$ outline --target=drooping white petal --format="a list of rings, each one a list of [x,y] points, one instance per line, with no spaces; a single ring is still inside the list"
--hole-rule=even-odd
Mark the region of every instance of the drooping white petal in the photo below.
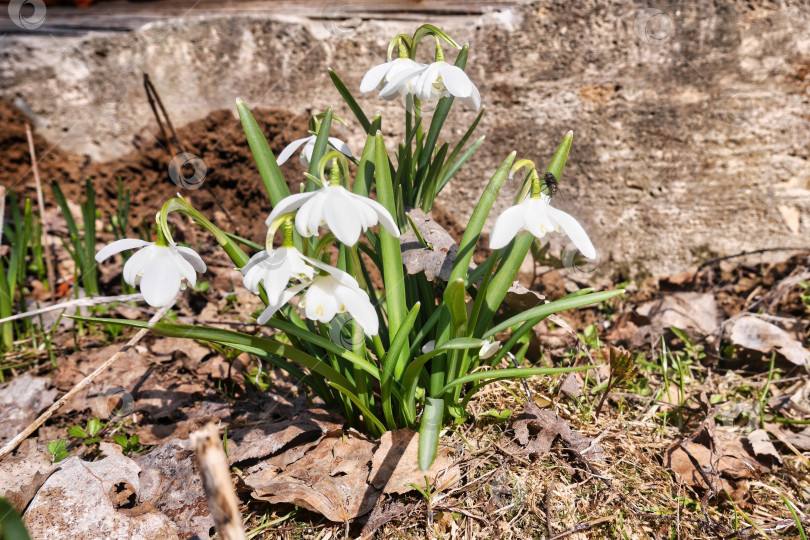
[[[177,294],[181,287],[181,274],[171,255],[168,251],[157,254],[144,269],[140,284],[140,290],[148,304],[153,307],[161,307],[169,303]]]
[[[393,217],[383,205],[372,199],[351,193],[350,196],[354,199],[371,208],[376,214],[380,223],[389,233],[398,238],[400,236],[400,232]]]
[[[283,249],[287,249],[287,256],[290,263],[290,270],[291,278],[296,279],[306,279],[311,280],[314,275],[314,270],[311,266],[307,264],[302,255],[296,248],[280,248]]]
[[[391,79],[380,92],[379,96],[389,101],[405,93],[409,93],[413,90],[413,86],[417,81],[420,74],[427,68],[424,65],[418,64],[405,69]]]
[[[553,208],[549,204],[547,211],[551,219],[557,222],[565,233],[584,256],[590,259],[596,259],[596,251],[585,230],[578,222],[575,218],[561,210]]]
[[[473,85],[471,95],[468,97],[461,100],[464,105],[476,111],[480,110],[481,106],[481,100],[479,91],[475,85]]]
[[[320,276],[314,280],[305,294],[303,299],[306,317],[311,320],[316,320],[325,323],[329,322],[335,315],[339,311],[345,311],[345,307],[340,304],[338,299],[335,294],[335,287],[340,286],[333,276]]]
[[[519,205],[523,209],[524,221],[523,229],[528,231],[537,238],[541,238],[550,233],[560,232],[558,225],[550,218],[547,210],[550,208],[548,202],[543,199],[537,198],[529,198]]]
[[[329,137],[328,140],[331,146],[336,150],[348,157],[353,157],[350,149],[346,143],[339,139],[335,137]]]
[[[269,304],[256,320],[260,324],[265,324],[282,306],[288,302],[308,284],[300,284],[285,290],[276,303],[270,302]]]
[[[436,63],[432,63],[420,74],[418,79],[415,84],[414,93],[418,98],[424,102],[430,100],[433,96],[435,88],[434,85],[436,83],[440,73],[440,66]]]
[[[206,272],[207,266],[198,253],[197,253],[192,249],[187,247],[181,246],[175,246],[175,249],[177,249],[182,257],[191,264],[191,265],[196,272],[202,273]]]
[[[304,205],[301,208],[296,215],[295,220],[295,225],[300,235],[306,237],[314,236],[318,234],[318,230],[323,220],[323,208],[326,201],[326,196],[325,187],[313,192],[317,194]]]
[[[266,250],[262,250],[253,255],[245,265],[241,269],[242,274],[246,276],[252,269],[270,256],[270,255]]]
[[[326,224],[339,241],[348,246],[353,246],[358,242],[361,231],[361,225],[360,216],[351,203],[351,200],[339,193],[335,193],[329,203],[324,205],[324,213]],[[341,199],[345,199],[347,204],[341,204]]]
[[[435,350],[435,346],[436,342],[435,340],[430,340],[423,345],[421,349],[422,353],[426,354]]]
[[[335,292],[337,296],[349,313],[363,329],[367,335],[372,336],[377,335],[379,328],[379,321],[375,310],[366,293],[360,289],[340,285]]]
[[[138,248],[153,244],[152,242],[148,242],[140,239],[134,239],[124,238],[107,245],[98,252],[95,257],[96,262],[99,263],[113,255],[126,250]]]
[[[440,62],[439,70],[442,82],[444,86],[451,95],[461,98],[468,98],[472,93],[474,86],[469,77],[461,68],[444,62]]]
[[[167,247],[169,256],[177,269],[180,273],[181,277],[187,281],[192,287],[196,285],[197,276],[194,268],[189,261],[184,258],[176,249],[174,246]]]
[[[495,355],[500,348],[500,341],[494,341],[492,342],[488,342],[483,345],[482,346],[479,351],[479,359],[485,360],[490,358]]]
[[[364,76],[360,84],[360,92],[364,94],[376,89],[380,84],[392,66],[393,62],[388,62],[372,67]]]
[[[359,286],[358,282],[349,274],[337,268],[328,265],[316,259],[310,258],[302,255],[303,259],[313,266],[321,270],[326,272],[335,278],[341,284],[349,287],[358,288]]]
[[[155,255],[158,253],[157,246],[151,245],[142,249],[131,256],[124,265],[123,272],[123,277],[126,283],[133,287],[138,285],[139,277]]]
[[[316,195],[319,191],[315,191],[311,192],[307,192],[290,195],[281,200],[272,210],[266,221],[266,225],[270,226],[274,220],[283,215],[294,212],[310,199]]]
[[[315,141],[315,136],[310,136],[305,138],[299,139],[292,142],[286,147],[282,151],[279,155],[277,159],[278,165],[283,165],[294,153],[297,149],[311,140]]]
[[[516,235],[523,227],[525,221],[524,206],[521,204],[509,208],[498,217],[490,235],[490,249],[499,249],[505,247]]]

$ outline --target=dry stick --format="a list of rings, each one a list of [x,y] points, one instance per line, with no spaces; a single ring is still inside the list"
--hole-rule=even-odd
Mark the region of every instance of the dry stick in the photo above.
[[[233,486],[229,470],[228,460],[225,454],[219,435],[217,427],[214,423],[209,423],[202,429],[192,434],[190,438],[195,455],[196,465],[201,475],[209,506],[219,538],[226,540],[245,540],[246,536],[242,524],[242,519],[237,498]]]
[[[114,363],[128,350],[138,343],[147,333],[150,328],[143,328],[136,333],[122,348],[58,400],[32,423],[0,449],[0,459],[11,453],[20,443],[34,432],[56,413],[65,403],[93,382],[97,377]],[[174,300],[162,308],[148,321],[150,327],[162,318],[174,304]]]
[[[56,311],[62,309],[66,309],[70,307],[81,307],[90,306],[108,303],[138,301],[143,300],[143,296],[140,292],[135,294],[78,298],[68,301],[57,303],[34,310],[20,313],[1,319],[0,324],[11,321],[23,318],[28,318],[52,311]]]
[[[4,221],[5,208],[6,188],[5,186],[0,186],[0,244],[2,244],[3,227]]]
[[[32,133],[29,123],[25,125],[33,174],[35,180],[38,206],[42,231],[42,238],[47,239],[49,230],[45,217],[45,209],[42,188]],[[43,246],[43,255],[45,259],[47,276],[52,300],[56,300],[56,291],[55,272],[52,259],[52,255],[49,242],[45,242]]]
[[[615,514],[600,518],[587,522],[578,525],[551,537],[550,540],[557,540],[571,535],[575,533],[584,531],[609,521],[615,520],[618,516],[618,514]]]

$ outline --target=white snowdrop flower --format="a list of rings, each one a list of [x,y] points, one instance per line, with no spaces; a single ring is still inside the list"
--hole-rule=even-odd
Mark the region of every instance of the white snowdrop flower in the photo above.
[[[293,141],[286,147],[282,151],[279,155],[277,161],[278,165],[283,165],[294,153],[299,148],[303,145],[305,145],[300,155],[300,161],[303,167],[309,168],[317,138],[316,134],[311,136]],[[334,137],[328,137],[327,153],[330,149],[338,151],[346,156],[351,158],[352,154],[350,149],[346,143]]]
[[[266,323],[278,309],[306,288],[304,295],[298,305],[304,309],[305,315],[308,319],[326,323],[332,320],[336,314],[347,312],[351,315],[369,336],[377,335],[379,328],[377,314],[366,292],[361,289],[357,281],[349,274],[311,258],[301,256],[304,261],[312,266],[324,271],[326,273],[316,277],[311,281],[304,282],[284,290],[276,301],[270,301],[268,306],[257,319],[260,324]]]
[[[328,185],[313,191],[290,195],[279,202],[268,217],[266,223],[269,227],[280,216],[297,211],[295,218],[295,227],[303,237],[317,236],[319,227],[326,226],[340,242],[348,246],[354,246],[358,241],[361,233],[379,222],[390,234],[398,238],[400,233],[395,221],[389,212],[377,201],[353,193],[339,185]]]
[[[409,93],[414,95],[423,103],[448,96],[453,96],[459,99],[466,105],[475,110],[480,109],[481,101],[479,92],[466,73],[460,68],[442,60],[431,63],[418,71],[405,71],[388,83],[379,94],[386,99],[391,99],[396,96]]]
[[[379,324],[376,312],[366,292],[362,290],[354,279],[348,274],[339,275],[334,272],[316,277],[307,289],[299,305],[304,308],[305,314],[308,319],[326,323],[332,320],[336,314],[348,312],[352,317],[363,329],[367,335],[372,336],[378,334]]]
[[[550,198],[544,194],[534,193],[520,204],[510,207],[498,217],[490,235],[490,249],[499,249],[505,247],[522,230],[528,231],[537,238],[541,238],[549,233],[564,233],[569,237],[576,247],[586,258],[596,259],[596,251],[586,232],[574,217],[550,205]]]
[[[381,91],[380,96],[388,100],[414,93],[414,85],[420,73],[427,68],[426,64],[419,63],[409,58],[397,58],[391,61],[375,66],[368,71],[362,80],[360,86],[360,91],[364,94],[376,89],[381,90],[397,80],[396,90],[389,89],[384,96]]]
[[[256,253],[241,270],[244,277],[244,287],[255,294],[260,294],[259,283],[263,285],[269,301],[272,305],[278,303],[288,284],[292,280],[307,282],[313,279],[315,270],[295,247],[283,246],[270,251],[264,250]]]
[[[134,287],[138,286],[149,306],[160,307],[168,304],[187,283],[193,287],[196,283],[196,272],[206,272],[206,264],[195,251],[189,248],[175,245],[162,245],[137,239],[120,239],[104,247],[96,254],[95,259],[98,263],[122,251],[139,248],[143,248],[130,257],[123,267],[123,277],[126,283]]]
[[[435,348],[435,340],[430,340],[423,345],[421,349],[422,353],[426,354],[433,351]]]
[[[479,350],[479,358],[483,360],[488,359],[495,355],[500,348],[500,341],[485,342]]]

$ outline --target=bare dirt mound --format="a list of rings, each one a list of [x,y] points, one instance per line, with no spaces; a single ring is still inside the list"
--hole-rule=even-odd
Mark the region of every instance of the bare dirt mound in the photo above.
[[[131,190],[130,226],[136,226],[144,217],[149,221],[166,199],[179,192],[222,227],[248,238],[262,240],[264,233],[264,218],[270,207],[239,121],[231,111],[219,110],[176,131],[184,151],[200,156],[207,169],[203,187],[197,190],[183,190],[170,179],[168,168],[171,159],[155,126],[134,138],[132,152],[115,160],[102,163],[91,163],[86,157],[67,153],[33,133],[42,182],[57,181],[69,200],[78,201],[83,197],[84,179],[92,179],[97,193],[97,205],[104,212],[114,209],[117,191],[117,179],[121,177],[125,189]],[[24,123],[31,121],[11,102],[0,100],[0,184],[15,191],[21,196],[35,197]],[[280,110],[257,109],[253,112],[274,153],[278,153],[291,141],[307,135],[307,117]],[[292,188],[303,179],[299,162],[293,159],[282,168]],[[46,205],[55,204],[49,187],[45,187]]]

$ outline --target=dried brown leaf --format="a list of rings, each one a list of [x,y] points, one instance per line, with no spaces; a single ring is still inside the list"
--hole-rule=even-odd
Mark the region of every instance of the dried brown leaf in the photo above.
[[[714,295],[710,293],[682,292],[667,295],[660,299],[643,304],[636,310],[639,315],[649,318],[654,328],[663,329],[673,326],[693,335],[711,335],[719,329],[719,313]]]
[[[180,538],[195,537],[201,540],[210,539],[209,531],[214,525],[200,477],[194,465],[193,454],[188,440],[173,439],[135,458],[136,463],[142,468],[139,478],[141,485],[140,499],[148,501],[156,508],[171,519],[177,528]]]
[[[179,538],[175,525],[164,515],[154,509],[148,502],[139,505],[140,485],[139,476],[140,468],[134,461],[122,455],[116,445],[101,442],[100,449],[107,457],[95,462],[86,462],[77,457],[69,458],[60,464],[60,468],[48,478],[31,502],[24,516],[24,520],[33,538],[103,538],[107,540],[166,540]]]
[[[331,521],[342,523],[370,512],[382,492],[368,484],[369,468],[375,443],[356,432],[350,432],[342,437],[327,437],[279,474],[269,470],[245,477],[245,483],[253,489],[252,497],[275,504],[282,503],[293,504],[321,514]]]
[[[34,377],[29,373],[25,373],[0,386],[0,427],[0,446],[9,440],[25,428],[38,416],[41,411],[52,404],[56,397],[57,391],[50,388],[52,382],[46,377]]]
[[[15,455],[9,456],[0,462],[0,498],[6,498],[18,512],[22,513],[25,508],[41,486],[58,466],[52,463],[47,454],[38,450],[35,439],[29,439],[23,442]]]
[[[746,497],[748,490],[748,480],[759,478],[763,471],[770,470],[770,465],[778,456],[769,441],[766,446],[757,432],[753,432],[754,440],[736,435],[715,426],[713,420],[709,419],[687,440],[672,444],[665,452],[665,466],[673,470],[678,480],[693,487],[709,490],[711,495],[716,495],[725,489],[735,501],[742,502]],[[754,451],[754,445],[759,448],[759,452]]]
[[[230,463],[234,464],[245,460],[263,458],[276,454],[284,448],[294,443],[298,446],[310,442],[316,442],[326,435],[334,436],[340,434],[344,422],[321,409],[310,409],[292,420],[272,421],[264,422],[234,430],[229,436],[228,446]],[[284,467],[291,462],[285,463],[278,463],[280,469]]]
[[[730,339],[735,345],[767,354],[778,353],[794,364],[804,366],[810,366],[810,352],[802,346],[801,342],[793,338],[784,330],[775,325],[753,316],[745,316],[736,320],[731,328]]]
[[[370,477],[370,484],[388,494],[395,493],[402,494],[414,490],[410,484],[424,485],[425,474],[418,468],[418,446],[419,434],[409,428],[386,432],[382,437],[379,446],[374,452]],[[439,491],[457,483],[461,475],[459,465],[454,465],[450,449],[440,445],[435,461],[428,472],[428,477],[434,490]]]
[[[532,455],[542,456],[548,452],[558,436],[565,446],[577,451],[588,461],[605,461],[605,452],[602,446],[591,439],[574,430],[570,424],[550,410],[540,408],[532,402],[527,402],[524,412],[514,421],[514,428],[516,437],[520,444],[526,447],[525,452]]]

